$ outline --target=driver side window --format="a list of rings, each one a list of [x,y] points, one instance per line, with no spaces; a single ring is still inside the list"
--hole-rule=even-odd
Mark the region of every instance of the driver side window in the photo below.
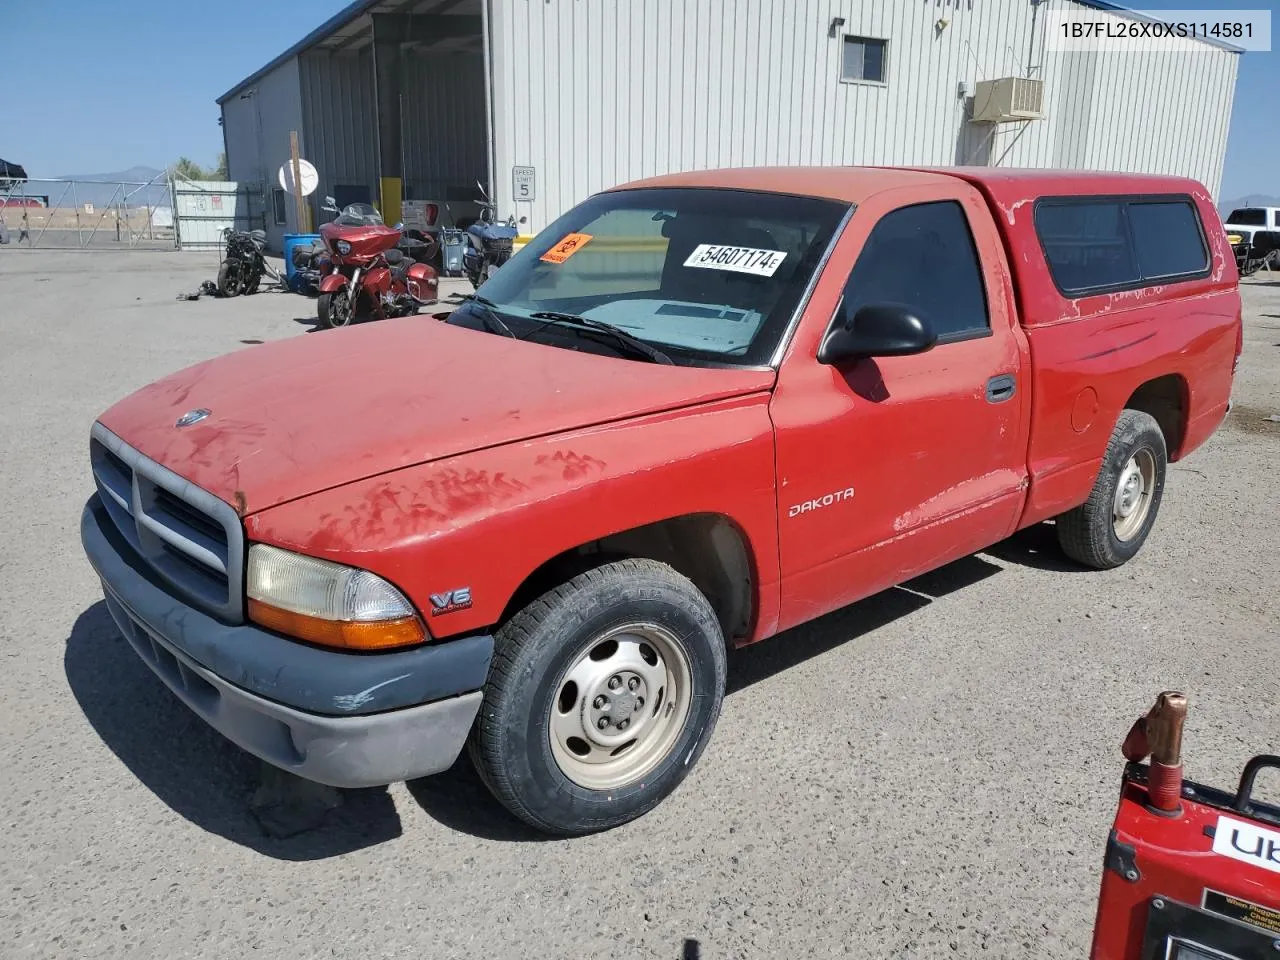
[[[851,318],[861,306],[874,303],[899,303],[911,308],[936,331],[939,344],[989,335],[990,325],[983,278],[973,238],[961,205],[953,200],[907,206],[884,215],[870,232],[844,290],[843,318]]]

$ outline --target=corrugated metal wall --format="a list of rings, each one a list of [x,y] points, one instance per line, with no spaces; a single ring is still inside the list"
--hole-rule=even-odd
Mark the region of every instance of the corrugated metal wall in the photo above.
[[[1218,191],[1236,69],[1236,55],[1220,50],[1152,57],[1043,53],[1043,11],[1066,7],[1070,0],[1035,5],[1027,0],[592,0],[491,0],[496,185],[502,212],[512,211],[512,166],[536,167],[537,199],[516,209],[536,229],[591,193],[620,182],[671,170],[759,164],[943,164],[987,162],[1010,166],[1080,166],[1190,174]],[[959,83],[1027,74],[1044,77],[1047,118],[1026,125],[988,126],[967,123]],[[839,79],[843,34],[888,39],[887,84],[841,83]],[[833,16],[846,19],[834,38],[827,36]]]
[[[378,196],[377,121],[372,53],[367,49],[358,54],[331,54],[319,49],[299,55],[302,109],[305,120],[303,155],[317,167],[320,183],[313,200],[333,193],[336,185],[365,186],[374,202]]]
[[[402,111],[405,199],[472,200],[477,196],[476,182],[487,178],[487,135],[483,55],[476,53],[422,53],[404,55]]]
[[[262,185],[266,208],[266,229],[271,249],[280,249],[283,235],[296,229],[294,204],[286,204],[287,223],[276,224],[271,199],[271,190],[278,186],[276,177],[279,167],[290,159],[289,131],[302,129],[303,116],[297,59],[289,59],[262,77],[251,87],[223,103],[223,116],[228,158],[228,175],[232,181]]]

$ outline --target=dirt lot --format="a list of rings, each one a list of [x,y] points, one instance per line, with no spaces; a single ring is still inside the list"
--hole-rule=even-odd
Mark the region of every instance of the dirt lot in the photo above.
[[[76,536],[80,508],[91,491],[86,440],[92,418],[115,399],[173,369],[260,341],[305,334],[314,304],[292,294],[178,303],[173,296],[214,275],[210,255],[24,252],[0,247],[0,519],[0,598],[0,957],[673,957],[1082,957],[1087,953],[1101,858],[1121,766],[1118,745],[1130,722],[1161,687],[1183,686],[1194,699],[1186,742],[1191,775],[1228,786],[1249,754],[1280,747],[1280,672],[1276,672],[1280,427],[1262,418],[1280,411],[1280,274],[1246,283],[1246,351],[1231,420],[1200,453],[1173,467],[1158,525],[1141,556],[1121,570],[1099,574],[1071,569],[1040,529],[731,658],[730,696],[701,766],[669,801],[640,822],[602,836],[546,843],[517,827],[487,796],[465,763],[436,779],[349,794],[324,828],[282,840],[265,836],[246,806],[259,780],[258,764],[205,727],[166,691],[116,634]]]

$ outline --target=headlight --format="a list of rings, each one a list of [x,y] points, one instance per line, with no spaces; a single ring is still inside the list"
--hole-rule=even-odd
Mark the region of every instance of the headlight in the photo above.
[[[350,649],[375,650],[418,644],[426,639],[426,632],[412,605],[394,586],[372,573],[262,544],[251,544],[248,553],[246,588],[249,618],[262,626],[316,644]]]
[[[335,242],[335,247],[338,254],[343,256],[348,255],[351,251],[351,244],[347,241],[343,240],[339,240]]]

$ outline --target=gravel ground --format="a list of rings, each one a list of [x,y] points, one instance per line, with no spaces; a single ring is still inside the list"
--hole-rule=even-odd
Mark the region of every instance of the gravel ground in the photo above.
[[[208,729],[162,687],[116,634],[77,539],[79,511],[91,488],[86,452],[89,423],[108,404],[165,373],[214,355],[309,330],[314,304],[296,295],[264,294],[238,301],[174,301],[217,269],[209,254],[31,253],[0,248],[0,522],[7,542],[0,556],[0,825],[0,957],[587,957],[1011,957],[1082,958],[1088,951],[1103,845],[1117,794],[1120,737],[1161,688],[1184,687],[1194,702],[1185,740],[1190,776],[1230,786],[1248,755],[1280,746],[1280,675],[1275,671],[1280,525],[1274,490],[1280,426],[1262,419],[1280,411],[1280,280],[1266,274],[1245,284],[1246,344],[1235,413],[1205,448],[1172,470],[1157,528],[1137,560],[1109,574],[1073,571],[1039,529],[731,658],[730,691],[716,734],[698,769],[672,798],[643,820],[605,835],[549,843],[522,830],[488,797],[465,762],[438,778],[347,794],[322,828],[283,839],[266,836],[247,806],[261,776],[258,763]]]

